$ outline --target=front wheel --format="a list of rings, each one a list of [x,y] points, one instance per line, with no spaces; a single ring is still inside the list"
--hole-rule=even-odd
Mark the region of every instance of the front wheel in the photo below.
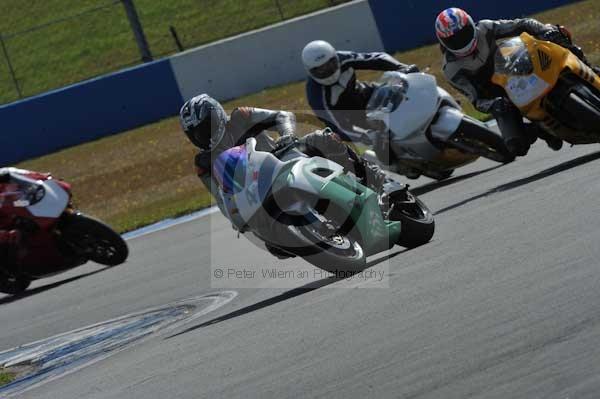
[[[465,115],[457,131],[448,142],[452,146],[464,152],[478,155],[497,162],[504,163],[508,163],[514,161],[515,157],[506,146],[502,137],[481,123]]]
[[[62,240],[78,255],[97,263],[108,266],[115,266],[124,263],[128,256],[129,251],[126,243],[121,236],[110,227],[100,221],[82,214],[78,213],[74,214],[65,215],[61,226]]]
[[[285,249],[288,251],[300,256],[310,263],[329,272],[356,272],[366,269],[366,256],[360,240],[344,228],[344,217],[338,212],[332,212],[340,217],[333,217],[327,212],[327,216],[319,214],[316,210],[312,210],[316,216],[306,223],[294,224],[287,227],[289,233],[294,237],[295,247]]]

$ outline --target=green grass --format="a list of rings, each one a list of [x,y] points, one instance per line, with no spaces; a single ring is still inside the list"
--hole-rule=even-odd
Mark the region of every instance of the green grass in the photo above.
[[[52,171],[55,176],[62,177],[74,184],[74,193],[78,205],[82,210],[105,220],[121,231],[133,229],[164,218],[188,212],[210,204],[210,196],[193,173],[193,158],[195,151],[182,134],[176,117],[169,119],[125,133],[82,145],[40,158],[22,163],[17,166],[42,171]],[[600,0],[588,0],[537,15],[541,21],[564,24],[570,27],[578,44],[582,45],[592,62],[600,64],[600,26],[597,22],[600,18]],[[305,98],[303,81],[276,88],[272,88],[225,104],[227,109],[245,105],[267,108],[305,111],[309,109]],[[400,60],[427,68],[438,77],[438,82],[462,100],[466,110],[472,115],[480,117],[466,101],[446,84],[440,73],[441,61],[438,47],[433,45],[396,55]],[[300,124],[300,131],[305,132],[313,129],[315,121],[310,124]],[[377,73],[360,73],[362,79],[376,79]]]
[[[138,63],[140,58],[123,6],[116,0],[33,0],[25,2],[21,0],[3,0],[0,4],[0,33],[3,37],[19,84],[24,96],[29,96]],[[280,21],[282,17],[274,0],[170,0],[134,0],[152,52],[157,57],[175,53],[177,49],[168,27],[175,26],[184,47],[188,48]],[[349,0],[278,0],[285,19],[344,2]],[[0,52],[0,104],[17,100],[18,95],[9,73],[4,54]],[[106,8],[36,30],[25,32],[33,28],[66,17],[78,15],[87,10],[109,4]]]
[[[7,371],[0,370],[0,387],[8,384],[14,380],[16,376],[16,374],[12,372],[5,372]]]

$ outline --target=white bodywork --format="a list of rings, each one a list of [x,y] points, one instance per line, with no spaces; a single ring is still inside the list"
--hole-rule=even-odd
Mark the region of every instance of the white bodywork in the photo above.
[[[68,205],[70,198],[68,193],[55,181],[51,179],[45,181],[32,179],[26,176],[27,172],[16,168],[5,168],[1,171],[7,171],[15,178],[35,186],[40,186],[44,188],[44,196],[40,201],[32,205],[26,200],[18,200],[13,203],[13,206],[26,208],[33,216],[43,218],[59,218]]]
[[[402,82],[406,87],[404,99],[396,109],[390,113],[381,112],[369,113],[369,118],[383,121],[390,131],[393,150],[397,153],[400,159],[427,161],[431,160],[439,155],[440,150],[431,143],[427,137],[426,132],[431,128],[432,137],[443,142],[448,140],[457,130],[464,115],[460,106],[447,91],[437,86],[437,82],[434,76],[423,73],[404,74],[397,72],[387,72],[383,77],[381,83],[389,85],[393,85]]]
[[[28,210],[36,217],[51,218],[58,218],[64,211],[67,207],[69,202],[69,195],[56,181],[52,180],[46,181],[37,181],[37,183],[41,183],[45,190],[45,196],[41,201],[33,205],[28,206]]]
[[[293,188],[311,194],[318,195],[321,187],[332,179],[344,173],[343,167],[338,164],[324,158],[316,157],[307,158],[302,156],[286,161],[282,161],[269,152],[256,151],[256,138],[249,138],[246,143],[247,159],[247,164],[245,172],[245,183],[237,193],[226,193],[219,187],[219,192],[225,206],[226,217],[239,229],[258,212],[262,205],[268,188],[272,188],[273,193],[282,188]],[[283,168],[290,166],[292,164],[287,183],[284,187],[271,187],[280,174]],[[332,171],[328,176],[322,177],[313,171],[322,168]],[[261,184],[263,186],[262,193],[260,188]]]

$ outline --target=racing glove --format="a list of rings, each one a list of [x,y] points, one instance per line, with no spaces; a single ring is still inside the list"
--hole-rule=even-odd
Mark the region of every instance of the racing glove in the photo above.
[[[513,104],[507,99],[503,97],[497,97],[493,99],[484,99],[476,101],[476,106],[477,110],[483,113],[491,113],[495,115],[501,114],[509,111]]]
[[[399,68],[399,71],[407,74],[411,73],[415,73],[420,72],[420,70],[418,66],[414,64],[409,65],[403,66]]]

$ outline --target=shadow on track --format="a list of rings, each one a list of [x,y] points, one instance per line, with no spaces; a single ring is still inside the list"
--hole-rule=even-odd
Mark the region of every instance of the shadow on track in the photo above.
[[[434,213],[438,215],[460,207],[474,201],[488,196],[493,194],[507,191],[535,182],[551,176],[568,170],[594,161],[600,159],[600,152],[595,152],[563,163],[544,170],[534,175],[501,185],[482,193],[464,200],[456,204],[444,208]]]
[[[215,324],[235,318],[276,304],[287,300],[335,283],[346,278],[332,276],[327,278],[314,282],[305,285],[285,292],[279,295],[264,300],[218,317],[207,321],[195,326],[190,327],[182,331],[164,338],[169,339]],[[398,251],[367,263],[365,270],[376,265],[391,259],[399,255],[410,251],[410,249]]]
[[[454,184],[499,168],[505,165],[500,164],[483,170],[473,172],[463,175],[450,178],[445,180],[432,182],[419,187],[411,188],[410,191],[414,194],[418,196],[422,195],[447,186]]]
[[[0,305],[11,303],[49,290],[53,289],[65,284],[100,273],[106,270],[111,269],[111,267],[104,267],[104,268],[91,272],[76,276],[63,280],[32,289],[30,289],[19,295],[7,296],[3,298],[0,298]]]

